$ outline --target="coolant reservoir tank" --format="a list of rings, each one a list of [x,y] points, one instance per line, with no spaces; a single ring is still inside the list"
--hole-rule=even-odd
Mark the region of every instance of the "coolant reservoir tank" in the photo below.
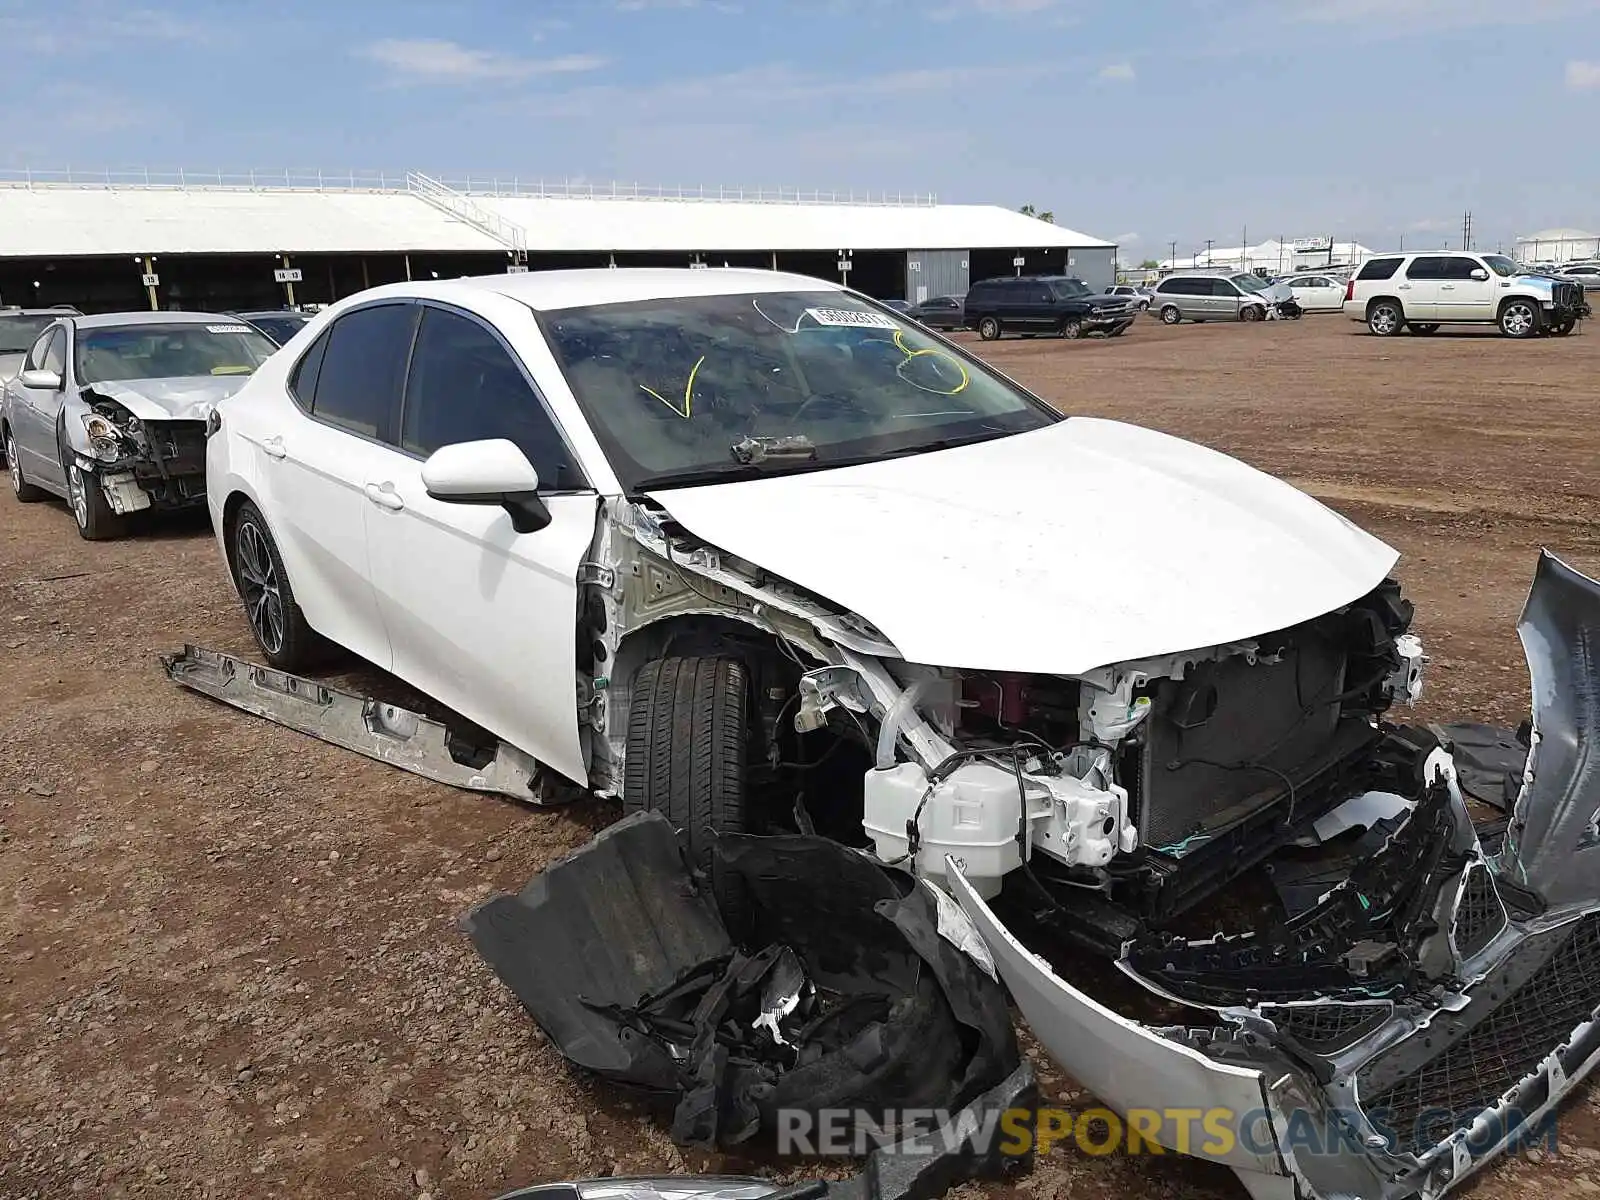
[[[863,828],[874,842],[876,855],[885,862],[901,858],[908,852],[907,824],[915,818],[920,835],[915,860],[917,874],[944,880],[946,854],[957,858],[968,881],[985,900],[999,893],[1003,876],[1020,865],[1022,856],[1016,840],[1019,820],[1016,774],[984,763],[967,763],[938,785],[923,804],[929,786],[927,774],[916,764],[903,762],[886,769],[866,772]],[[909,859],[898,865],[910,867]]]

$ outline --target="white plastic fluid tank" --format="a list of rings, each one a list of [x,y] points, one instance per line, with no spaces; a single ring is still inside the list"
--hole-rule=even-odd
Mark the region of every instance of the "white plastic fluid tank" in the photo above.
[[[918,826],[921,835],[916,860],[917,874],[944,879],[946,853],[960,861],[969,882],[985,900],[998,894],[1003,876],[1022,862],[1017,837],[1019,812],[1016,774],[983,763],[968,763],[938,785],[923,806]],[[890,768],[869,770],[865,775],[863,824],[881,861],[896,860],[907,853],[907,822],[913,819],[929,785],[924,769],[913,763],[900,763]]]

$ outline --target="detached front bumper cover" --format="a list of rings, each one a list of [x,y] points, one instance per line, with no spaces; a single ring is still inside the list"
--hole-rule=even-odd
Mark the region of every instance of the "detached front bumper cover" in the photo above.
[[[1408,814],[1375,853],[1308,912],[1252,933],[1203,941],[1130,945],[1120,966],[1155,995],[1184,1006],[1185,1025],[1156,1026],[1122,1016],[1064,979],[1000,922],[951,860],[948,865],[958,899],[989,943],[1001,974],[1034,1032],[1068,1072],[1160,1145],[1231,1165],[1255,1198],[1375,1196],[1388,1200],[1438,1197],[1508,1148],[1549,1143],[1555,1106],[1600,1062],[1600,584],[1545,552],[1518,627],[1534,685],[1532,746],[1503,843],[1489,825],[1481,840],[1459,791],[1450,754],[1425,735],[1394,730],[1392,744],[1413,752]]]

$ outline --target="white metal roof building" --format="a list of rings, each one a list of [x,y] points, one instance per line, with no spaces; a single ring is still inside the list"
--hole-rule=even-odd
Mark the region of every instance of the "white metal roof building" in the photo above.
[[[1516,258],[1521,263],[1562,262],[1600,257],[1600,234],[1573,228],[1553,228],[1519,237],[1516,244]]]
[[[324,301],[379,282],[516,268],[627,265],[765,266],[842,279],[876,295],[918,298],[921,291],[964,290],[968,279],[1003,273],[1076,269],[1109,279],[1114,243],[996,206],[938,204],[932,197],[868,197],[733,190],[603,189],[461,180],[456,186],[418,174],[386,179],[216,176],[150,180],[142,174],[60,180],[0,175],[0,302],[102,302],[96,295],[80,296],[92,276],[115,276],[104,303],[192,307],[234,297],[221,276],[253,272],[233,307],[283,302],[273,271],[297,277],[300,301]]]

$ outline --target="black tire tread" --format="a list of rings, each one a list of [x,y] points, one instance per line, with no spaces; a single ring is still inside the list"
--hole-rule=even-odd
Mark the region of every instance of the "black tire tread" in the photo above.
[[[623,797],[625,813],[658,810],[685,835],[690,860],[709,875],[724,911],[743,907],[730,882],[713,874],[712,849],[717,834],[749,830],[746,779],[748,743],[748,674],[744,663],[732,657],[668,657],[645,664],[635,677],[629,715]]]

